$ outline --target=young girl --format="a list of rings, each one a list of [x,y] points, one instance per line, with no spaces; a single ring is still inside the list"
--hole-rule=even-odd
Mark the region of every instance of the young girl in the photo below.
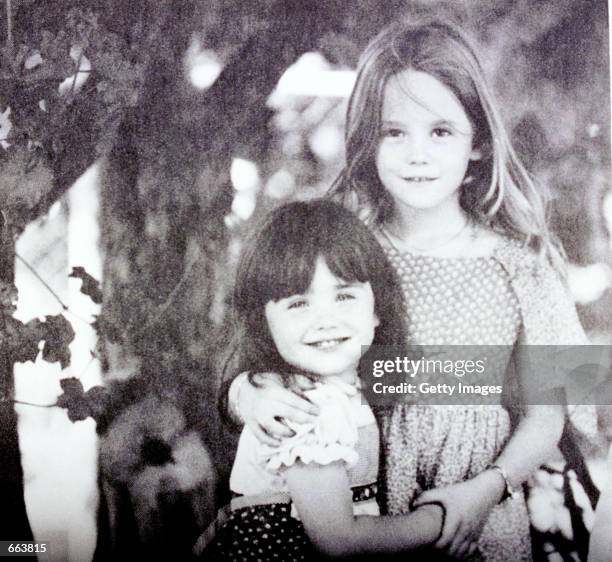
[[[422,345],[497,345],[512,349],[517,344],[580,344],[586,342],[573,305],[557,273],[562,261],[547,229],[542,203],[533,183],[512,148],[473,47],[459,30],[446,23],[434,21],[416,24],[398,23],[383,30],[365,49],[349,104],[346,127],[346,165],[331,191],[348,206],[358,209],[381,243],[401,279],[405,296],[410,343]],[[531,550],[528,515],[521,484],[554,453],[565,421],[562,407],[524,405],[520,416],[512,416],[503,406],[433,406],[400,404],[382,419],[385,450],[386,502],[390,514],[406,513],[423,501],[441,501],[448,513],[438,547],[454,557],[465,557],[477,546],[477,558],[485,560],[531,560]],[[316,408],[265,378],[259,387],[246,383],[242,374],[230,388],[234,409],[260,439],[271,445],[288,432],[281,419],[304,422],[316,414]],[[500,384],[507,379],[518,389],[538,374],[522,369],[509,354],[489,384]]]
[[[401,552],[434,542],[441,532],[444,511],[440,504],[426,506],[410,515],[395,518],[379,517],[376,503],[379,437],[377,425],[359,390],[358,371],[364,349],[373,344],[397,345],[405,341],[405,330],[400,313],[402,294],[396,276],[373,235],[355,215],[329,200],[286,204],[271,213],[256,236],[250,240],[239,264],[233,302],[237,327],[236,348],[241,369],[278,372],[286,388],[297,388],[300,382],[312,382],[304,396],[319,407],[320,415],[308,425],[289,424],[291,433],[278,448],[262,444],[247,426],[242,431],[229,483],[234,496],[231,515],[203,556],[208,560],[311,560],[322,554],[332,557]]]

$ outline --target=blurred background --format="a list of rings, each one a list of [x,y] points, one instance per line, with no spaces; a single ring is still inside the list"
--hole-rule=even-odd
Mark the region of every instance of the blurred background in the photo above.
[[[98,428],[91,418],[72,424],[63,409],[17,404],[27,507],[35,537],[53,541],[48,559],[84,560],[92,558],[98,529],[98,466],[109,485],[102,497],[102,511],[124,513],[139,505],[141,520],[122,523],[134,536],[147,537],[159,526],[160,497],[169,492],[187,495],[221,483],[228,467],[231,436],[222,435],[215,407],[220,357],[226,337],[226,300],[242,240],[254,222],[282,200],[322,196],[342,167],[344,116],[359,53],[378,30],[391,21],[431,12],[456,20],[480,42],[482,59],[517,150],[551,200],[551,225],[565,246],[570,264],[569,285],[592,343],[612,344],[612,188],[610,172],[610,85],[608,7],[604,0],[427,0],[288,1],[108,0],[6,0],[0,11],[2,58],[0,101],[0,205],[7,223],[0,251],[1,278],[19,289],[17,316],[21,321],[62,312],[75,329],[71,364],[63,369],[42,359],[14,364],[15,384],[5,383],[12,398],[33,404],[52,404],[61,392],[59,379],[76,376],[86,389],[104,380],[112,395],[113,413]],[[211,462],[211,476],[181,479],[161,460],[151,461],[142,445],[148,422],[138,405],[149,395],[171,404],[180,435],[200,435],[190,452],[205,451]],[[73,266],[82,266],[102,283],[102,305],[94,305],[80,291],[80,280],[67,278]],[[108,461],[103,447],[99,463],[97,438],[111,435],[128,450],[143,447],[143,458]],[[211,502],[181,502],[181,509],[195,512],[200,525],[210,517]],[[165,443],[165,417],[153,439]],[[135,430],[130,419],[131,410],[144,418]],[[594,477],[602,482],[601,467],[594,464]],[[145,475],[141,464],[159,467]]]

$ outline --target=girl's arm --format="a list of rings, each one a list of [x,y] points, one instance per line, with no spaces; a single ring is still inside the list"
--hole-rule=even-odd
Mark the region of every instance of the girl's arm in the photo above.
[[[248,379],[247,373],[242,373],[232,381],[228,392],[230,413],[245,423],[262,443],[272,446],[278,446],[282,437],[292,437],[293,431],[279,420],[284,419],[297,423],[312,423],[319,412],[319,408],[302,395],[283,387],[275,373],[262,373],[254,375],[259,386],[254,386]]]
[[[397,553],[433,544],[440,535],[445,511],[439,505],[427,505],[407,515],[393,517],[353,516],[352,496],[344,462],[338,461],[323,466],[315,463],[304,464],[299,462],[286,469],[287,481],[291,496],[310,540],[321,553],[332,558],[377,553]]]
[[[454,485],[425,492],[415,501],[415,506],[431,501],[441,501],[447,509],[447,517],[442,535],[435,545],[440,548],[446,548],[452,556],[463,557],[473,541],[477,540],[491,511],[504,495],[506,484],[501,473],[494,469],[488,469],[470,480]],[[533,405],[526,408],[526,412],[495,464],[504,469],[513,490],[520,489],[521,484],[542,464],[547,461],[554,455],[564,424],[564,412],[562,406]],[[515,501],[511,498],[504,501]]]
[[[521,484],[538,468],[554,456],[561,436],[565,421],[565,409],[560,405],[531,405],[526,407],[526,413],[522,418],[508,443],[498,458],[496,463],[504,469],[513,488],[519,490]]]

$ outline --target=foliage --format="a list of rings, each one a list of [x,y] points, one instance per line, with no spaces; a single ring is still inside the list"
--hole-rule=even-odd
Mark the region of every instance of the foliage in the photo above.
[[[74,422],[84,420],[88,417],[92,417],[97,422],[105,413],[106,406],[109,400],[109,396],[107,390],[101,386],[94,386],[85,392],[81,381],[76,378],[72,377],[63,379],[59,382],[64,393],[57,398],[57,406],[66,409],[69,419]]]
[[[4,326],[0,333],[0,349],[5,350],[9,364],[35,361],[42,349],[42,359],[50,363],[59,362],[62,369],[67,368],[71,363],[70,343],[74,340],[75,332],[69,320],[62,314],[51,316],[45,316],[43,320],[33,319],[25,324],[12,316],[16,309],[18,293],[15,286],[0,280],[0,318]],[[85,392],[81,381],[74,377],[60,379],[60,385],[63,392],[53,405],[66,409],[69,419],[74,422],[91,417],[97,421],[104,415],[109,399],[107,390],[101,386],[95,386]],[[98,282],[81,267],[75,267],[71,275],[83,279],[82,292],[96,300],[101,294]],[[12,370],[8,370],[4,376],[12,376]]]
[[[95,304],[102,304],[102,292],[98,281],[86,272],[83,267],[73,267],[72,271],[68,277],[77,278],[82,280],[81,292],[90,297]]]
[[[3,115],[2,146],[0,153],[0,169],[3,180],[0,184],[0,198],[12,224],[19,230],[38,212],[48,206],[47,196],[64,183],[70,184],[98,156],[105,154],[113,143],[119,124],[126,110],[137,103],[144,75],[145,57],[138,49],[139,39],[146,31],[137,25],[130,30],[132,43],[114,31],[102,16],[104,11],[91,9],[91,1],[73,2],[13,3],[13,11],[9,13],[7,4],[6,24],[12,26],[12,34],[0,52],[0,111]]]
[[[2,80],[12,88],[3,96],[4,105],[11,105],[14,130],[8,140],[18,144],[28,144],[57,151],[61,148],[54,145],[62,129],[70,123],[64,123],[79,92],[77,73],[91,74],[93,85],[85,93],[99,109],[89,118],[96,122],[102,146],[108,146],[123,109],[135,105],[138,99],[138,90],[142,80],[143,65],[134,49],[115,33],[101,22],[100,14],[90,9],[75,7],[60,13],[61,28],[45,27],[44,5],[36,8],[30,16],[43,22],[41,27],[32,26],[22,29],[11,55],[5,49]],[[60,84],[69,77],[71,80],[67,89],[60,89]],[[18,86],[23,95],[15,96]],[[138,35],[143,30],[135,29],[133,34]]]
[[[68,347],[74,338],[75,333],[70,323],[63,315],[47,316],[42,320],[34,319],[25,324],[9,315],[16,310],[17,288],[0,280],[0,292],[2,296],[0,312],[5,316],[4,320],[5,328],[0,334],[0,342],[6,351],[12,363],[34,361],[37,356],[42,343],[43,359],[49,362],[59,362],[63,369],[70,365],[70,352]]]

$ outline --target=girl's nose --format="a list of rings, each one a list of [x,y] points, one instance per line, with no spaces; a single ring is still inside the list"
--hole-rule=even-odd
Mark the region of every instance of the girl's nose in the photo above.
[[[410,164],[420,164],[428,162],[428,153],[427,144],[425,140],[416,135],[407,138],[406,145],[406,156]]]
[[[316,316],[314,320],[314,328],[318,330],[322,330],[329,329],[333,328],[337,326],[337,319],[334,314],[330,307],[323,307],[318,310]]]

